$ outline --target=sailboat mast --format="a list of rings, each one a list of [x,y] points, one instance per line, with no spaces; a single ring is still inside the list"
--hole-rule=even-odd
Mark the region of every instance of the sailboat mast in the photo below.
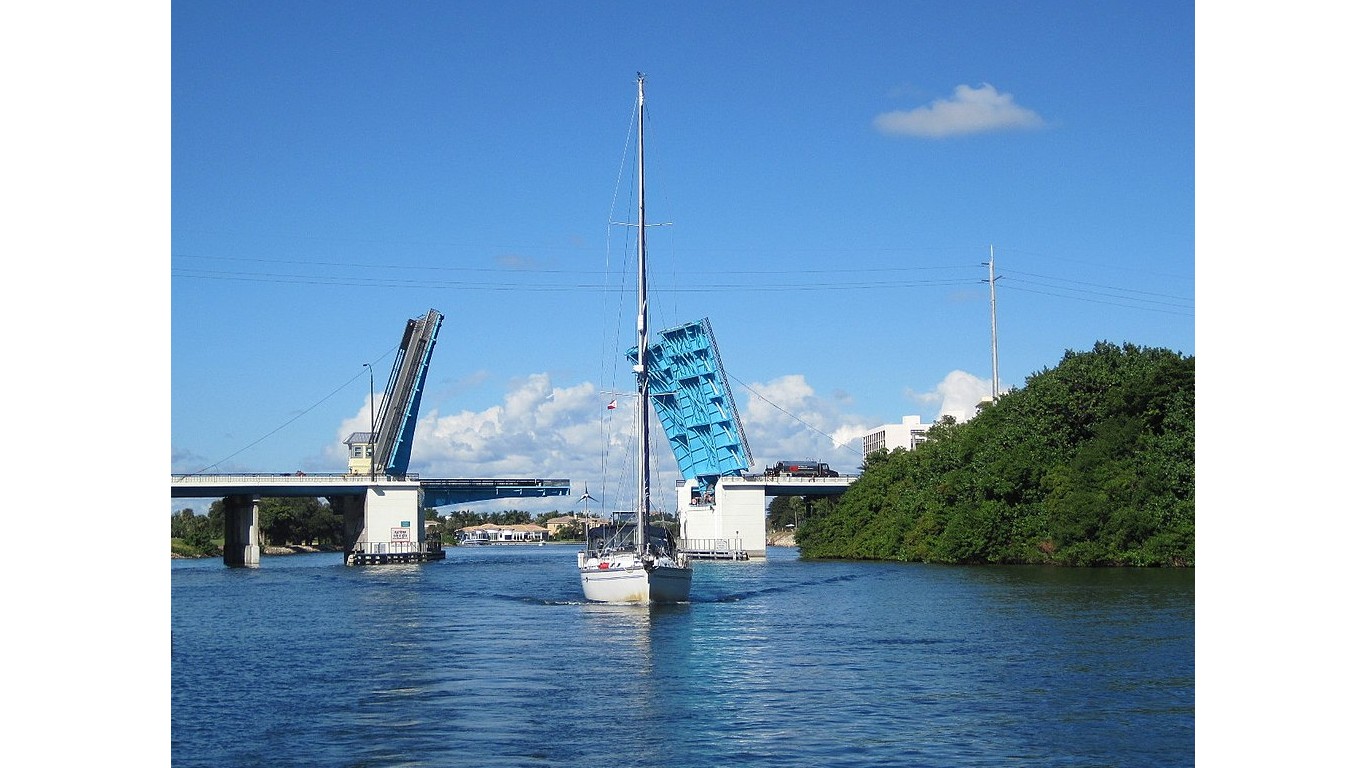
[[[647,540],[648,512],[650,499],[649,460],[649,380],[647,366],[648,327],[647,322],[646,226],[645,210],[644,122],[644,76],[638,72],[638,249],[638,275],[637,360],[635,368],[637,379],[637,413],[640,441],[637,522],[635,540],[637,551],[643,556]]]

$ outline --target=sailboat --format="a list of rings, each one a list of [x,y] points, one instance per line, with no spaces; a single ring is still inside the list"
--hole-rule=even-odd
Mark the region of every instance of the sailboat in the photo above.
[[[637,424],[637,493],[634,522],[601,526],[588,531],[584,549],[578,553],[578,569],[585,599],[596,602],[619,603],[677,603],[689,600],[692,578],[692,567],[667,528],[649,525],[651,491],[650,474],[649,410],[650,406],[647,299],[644,140],[644,76],[638,74],[637,117],[638,209],[637,258],[637,331],[636,360],[633,369],[636,379],[635,416]]]

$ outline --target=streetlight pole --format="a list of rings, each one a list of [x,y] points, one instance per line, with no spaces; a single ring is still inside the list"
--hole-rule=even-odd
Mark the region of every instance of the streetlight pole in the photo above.
[[[372,484],[375,479],[375,456],[374,458],[375,444],[374,399],[374,384],[373,367],[368,362],[362,365],[369,370],[370,378],[370,393],[369,397],[370,413],[370,427],[368,452],[370,456],[370,477]]]

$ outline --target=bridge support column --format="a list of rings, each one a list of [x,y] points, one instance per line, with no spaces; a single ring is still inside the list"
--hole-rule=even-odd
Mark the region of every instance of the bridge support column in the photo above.
[[[224,514],[225,538],[223,553],[224,565],[232,567],[258,567],[260,562],[259,525],[259,496],[235,495],[224,498],[225,516]]]
[[[358,544],[363,538],[366,530],[365,497],[357,495],[328,497],[329,504],[341,515],[343,523],[343,544],[344,562],[348,565],[355,564],[356,553],[362,548]]]

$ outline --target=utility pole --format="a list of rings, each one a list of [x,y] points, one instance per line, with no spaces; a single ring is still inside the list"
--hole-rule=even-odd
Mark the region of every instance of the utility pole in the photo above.
[[[989,261],[981,264],[988,267],[990,294],[991,328],[992,380],[992,397],[993,402],[999,397],[999,385],[997,343],[996,303],[995,286],[996,277],[994,273],[994,245],[989,245]]]

